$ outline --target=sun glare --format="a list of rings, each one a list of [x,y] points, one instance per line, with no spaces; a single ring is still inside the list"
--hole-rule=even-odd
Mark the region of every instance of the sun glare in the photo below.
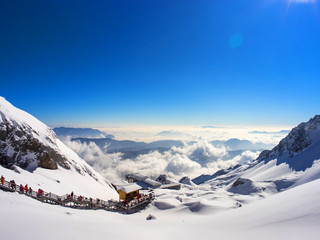
[[[314,3],[317,1],[315,0],[289,0],[289,4],[294,3]]]

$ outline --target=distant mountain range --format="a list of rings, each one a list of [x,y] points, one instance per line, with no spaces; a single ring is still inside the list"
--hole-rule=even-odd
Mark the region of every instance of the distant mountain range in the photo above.
[[[274,147],[274,144],[266,144],[261,142],[255,143],[250,142],[252,141],[246,140],[242,140],[235,138],[233,138],[226,141],[214,140],[216,141],[211,141],[211,145],[212,144],[217,147],[220,146],[224,146],[230,150],[234,151],[239,150],[261,150],[270,149]]]
[[[80,137],[85,138],[114,138],[114,136],[105,132],[100,131],[96,129],[88,128],[73,128],[61,127],[57,127],[59,128],[54,128],[53,130],[59,138],[60,137],[66,137],[70,136],[72,138],[76,138]]]
[[[72,138],[71,141],[79,141],[79,142],[88,144],[93,141],[103,152],[108,153],[112,153],[119,152],[123,153],[123,159],[134,158],[141,154],[146,154],[152,151],[158,151],[162,153],[169,150],[173,147],[184,147],[184,142],[177,140],[164,140],[156,141],[149,143],[132,141],[128,140],[119,140],[108,138]],[[269,144],[257,143],[253,143],[247,140],[232,139],[225,141],[215,141],[209,142],[213,145],[217,147],[225,146],[228,150],[228,154],[222,157],[223,160],[231,159],[240,154],[246,150],[257,151],[261,151],[267,149],[271,149],[274,145]],[[189,142],[190,145],[196,142]],[[196,161],[200,160],[194,159]],[[198,157],[201,158],[201,156]]]
[[[252,134],[287,134],[291,131],[289,130],[283,130],[276,132],[262,131],[252,131],[248,133]]]
[[[138,142],[127,140],[117,140],[109,138],[102,138],[98,139],[90,138],[73,138],[72,141],[78,141],[82,143],[88,143],[93,142],[104,152],[109,153],[120,152],[124,154],[122,158],[134,158],[141,154],[145,154],[155,150],[161,152],[168,151],[172,146],[178,147],[182,147],[184,146],[183,142],[174,140],[162,140],[149,143],[142,142]]]
[[[192,136],[188,134],[183,132],[177,131],[163,131],[156,134],[156,136],[159,136],[169,138],[175,138],[179,139],[180,138],[190,137]]]

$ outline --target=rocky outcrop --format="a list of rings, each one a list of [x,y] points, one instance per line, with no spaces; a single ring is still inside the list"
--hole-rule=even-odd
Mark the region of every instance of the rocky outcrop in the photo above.
[[[37,138],[38,133],[30,127],[26,126],[22,126],[12,121],[7,121],[3,115],[0,124],[0,164],[5,167],[11,168],[15,165],[27,170],[32,171],[38,167],[50,169],[57,169],[58,165],[64,168],[69,169],[70,167],[65,157],[56,150],[50,146],[46,145]],[[47,141],[52,143],[54,145],[53,139],[47,136]]]
[[[191,185],[191,186],[195,185],[191,180],[189,177],[185,176],[186,177],[182,177],[179,181],[179,183],[181,183],[187,185]]]
[[[284,163],[289,165],[290,168],[296,171],[303,171],[312,166],[316,160],[320,159],[320,115],[316,115],[307,122],[300,124],[291,131],[285,138],[281,140],[279,144],[270,151],[262,151],[257,160],[258,163],[262,161],[266,163],[273,160],[276,160],[277,165]]]
[[[169,180],[167,175],[166,174],[162,174],[160,175],[159,176],[156,180],[156,181],[161,183],[162,184],[170,184],[175,182]]]
[[[300,124],[296,127],[292,129],[292,130],[285,138],[281,140],[279,144],[271,150],[269,152],[268,150],[261,152],[258,158],[258,161],[262,161],[271,158],[275,158],[280,157],[286,154],[289,159],[301,152],[312,144],[312,138],[310,137],[310,133],[320,127],[320,115],[316,115],[315,117],[306,122]]]

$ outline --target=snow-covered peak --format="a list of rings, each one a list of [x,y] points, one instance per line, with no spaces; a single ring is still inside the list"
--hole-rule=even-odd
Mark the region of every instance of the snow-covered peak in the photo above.
[[[50,128],[40,121],[28,113],[15,107],[4,98],[0,97],[0,124],[6,123],[12,126],[17,127],[28,132],[45,144],[50,145],[51,143],[55,143],[56,138],[54,133],[51,128]]]
[[[283,139],[280,142],[276,147],[269,151],[263,151],[258,158],[258,161],[267,161],[278,158],[278,164],[285,162],[289,164],[292,169],[299,170],[304,170],[307,168],[312,166],[313,161],[320,158],[320,115],[316,115],[307,122],[303,122],[296,127],[292,129],[290,133]]]
[[[6,167],[12,167],[14,164],[30,171],[35,170],[38,166],[45,168],[52,169],[56,169],[60,166],[69,170],[72,164],[62,153],[57,144],[58,139],[57,138],[52,130],[40,121],[31,115],[15,107],[3,98],[1,96],[0,101],[0,155],[1,157],[0,164]]]
[[[78,189],[88,194],[92,193],[91,189],[100,189],[93,193],[105,192],[109,192],[108,196],[116,197],[115,191],[109,182],[96,172],[82,159],[74,152],[62,143],[56,136],[52,129],[31,115],[15,107],[4,98],[0,96],[0,165],[10,169],[17,169],[19,167],[35,174],[41,172],[41,176],[44,171],[48,178],[53,179],[68,179],[63,186],[70,186],[62,189]],[[85,186],[85,184],[78,186],[80,182],[90,184],[90,186]],[[45,169],[51,169],[46,172]]]

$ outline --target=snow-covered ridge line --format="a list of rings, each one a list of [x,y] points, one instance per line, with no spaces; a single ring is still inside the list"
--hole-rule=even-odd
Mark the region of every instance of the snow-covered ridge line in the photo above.
[[[0,115],[1,117],[0,122],[5,122],[15,127],[19,126],[26,130],[29,130],[33,136],[38,138],[41,142],[45,144],[50,145],[55,142],[56,138],[54,132],[48,127],[43,123],[28,113],[15,107],[4,98],[0,96]]]
[[[258,158],[259,162],[268,158],[273,158],[280,157],[286,154],[289,158],[294,156],[301,152],[311,145],[320,140],[319,138],[320,128],[320,115],[316,115],[307,122],[300,123],[297,127],[293,128],[286,137],[281,140],[279,144],[269,151],[267,150],[262,152]]]
[[[267,163],[267,162],[277,158],[277,165],[284,163],[288,164],[290,168],[296,171],[303,171],[307,169],[307,168],[311,168],[315,160],[320,159],[320,115],[316,115],[308,121],[300,124],[291,131],[285,138],[281,140],[279,144],[269,151],[263,151],[259,156],[257,160],[259,162],[263,161]]]
[[[98,192],[94,191],[98,195],[104,192],[108,195],[106,198],[116,198],[116,192],[108,181],[95,171],[82,159],[74,152],[62,143],[56,136],[52,129],[31,115],[15,107],[2,97],[0,97],[0,165],[10,169],[16,169],[17,173],[24,170],[18,170],[19,167],[30,172],[44,172],[44,169],[48,169],[55,170],[53,174],[46,172],[47,176],[52,175],[56,175],[58,179],[60,174],[65,179],[75,183],[71,184],[66,182],[65,185],[73,185],[75,189],[86,189],[85,192],[93,192],[83,183],[85,179],[93,185],[97,185],[93,189],[100,189]],[[84,184],[80,188],[76,185],[80,183]]]

